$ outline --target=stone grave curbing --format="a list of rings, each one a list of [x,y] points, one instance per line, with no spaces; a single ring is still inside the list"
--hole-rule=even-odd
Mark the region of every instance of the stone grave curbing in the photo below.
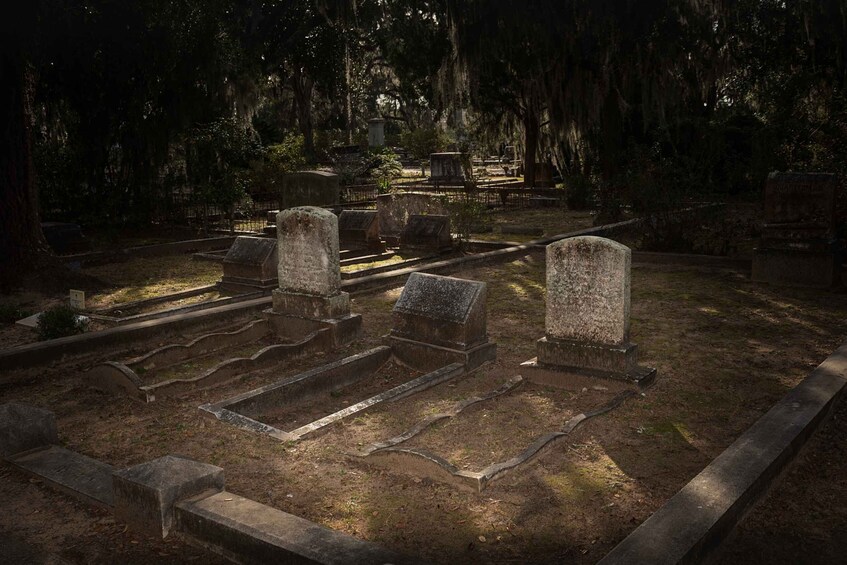
[[[768,177],[766,185],[764,222],[761,241],[753,253],[752,280],[778,285],[829,288],[841,285],[841,271],[836,234],[836,194],[838,186],[836,175],[821,173],[781,173],[773,172]]]
[[[337,346],[349,343],[357,337],[361,327],[361,316],[350,312],[349,294],[340,290],[341,277],[340,270],[338,219],[331,211],[315,207],[298,207],[281,211],[277,218],[279,287],[272,292],[272,309],[266,313],[277,334],[287,339],[300,339],[303,335],[324,328],[330,328],[333,343]]]
[[[562,372],[574,372],[581,375],[598,376],[645,384],[655,378],[655,369],[637,365],[637,345],[630,343],[630,283],[631,249],[612,240],[591,236],[584,236],[567,239],[548,245],[546,251],[547,273],[547,291],[545,325],[545,336],[537,342],[538,359],[522,364],[528,369],[526,377],[537,382],[563,385],[571,380],[556,373]]]
[[[238,236],[223,259],[223,277],[219,284],[221,289],[233,292],[250,292],[258,290],[269,291],[277,286],[278,269],[277,240],[268,238],[247,236]]]
[[[349,249],[362,248],[380,252],[385,250],[385,243],[380,239],[379,228],[379,219],[377,210],[343,210],[338,217],[340,244]]]
[[[449,252],[452,248],[452,238],[450,230],[450,218],[446,215],[411,215],[400,237],[400,253],[408,253]]]
[[[58,436],[55,415],[50,411],[23,403],[12,402],[0,405],[0,457],[7,457],[12,455],[58,443]]]
[[[113,472],[114,510],[115,518],[128,524],[133,528],[154,536],[166,537],[174,524],[173,506],[176,502],[210,491],[222,492],[225,486],[224,472],[222,468],[174,455],[168,455],[154,460]]]
[[[488,342],[486,309],[487,285],[482,282],[421,273],[411,273],[393,310],[393,328],[386,338],[395,358],[405,365],[419,371],[431,371],[452,363],[461,362],[468,371],[496,358],[496,344]]]

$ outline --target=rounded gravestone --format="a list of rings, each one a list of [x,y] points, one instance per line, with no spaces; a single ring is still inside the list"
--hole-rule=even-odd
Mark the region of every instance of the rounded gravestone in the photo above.
[[[338,219],[334,214],[326,209],[306,206],[287,209],[280,212],[277,217],[278,256],[279,260],[279,287],[282,291],[326,297],[338,295],[340,288],[340,281]]]
[[[546,334],[549,338],[610,345],[619,345],[628,342],[630,322],[630,280],[631,252],[628,247],[608,239],[590,236],[567,239],[548,245],[546,249],[546,281],[547,287],[546,310]]]

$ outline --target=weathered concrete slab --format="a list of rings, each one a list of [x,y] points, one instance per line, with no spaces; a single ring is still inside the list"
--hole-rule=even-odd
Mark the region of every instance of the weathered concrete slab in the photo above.
[[[398,237],[403,231],[410,216],[415,215],[448,215],[447,209],[443,199],[436,195],[424,192],[403,192],[378,195],[377,200],[380,235]]]
[[[42,449],[27,452],[7,458],[9,462],[23,471],[43,479],[53,487],[85,502],[111,509],[113,505],[112,474],[115,467],[86,456],[54,445]]]
[[[136,529],[154,536],[166,537],[173,524],[173,507],[176,502],[211,490],[219,491],[224,489],[224,470],[215,466],[176,456],[168,455],[152,461],[113,472],[113,481],[115,517]]]
[[[275,239],[259,237],[239,236],[230,248],[223,260],[223,277],[221,282],[222,286],[238,290],[262,289],[275,287],[277,283],[278,271],[277,243]]]
[[[462,153],[456,152],[444,152],[430,154],[430,162],[431,182],[443,182],[447,183],[454,182],[462,182],[465,178],[465,173],[462,161],[463,157]]]
[[[25,451],[58,443],[58,437],[56,423],[54,414],[50,411],[26,404],[13,402],[0,405],[0,457],[6,457]]]
[[[336,174],[324,171],[302,171],[283,175],[280,207],[284,209],[301,206],[329,206],[338,204],[340,197],[340,177]]]
[[[441,252],[450,250],[452,246],[452,238],[450,230],[450,218],[446,215],[410,215],[400,238],[400,252]]]
[[[175,509],[179,531],[195,539],[208,548],[240,563],[252,564],[281,563],[316,563],[328,565],[379,564],[400,564],[417,562],[376,545],[344,534],[229,492],[224,491],[207,497],[177,503]]]
[[[339,228],[339,239],[342,244],[347,245],[375,246],[380,243],[379,234],[379,223],[378,212],[375,210],[343,210],[338,218]]]
[[[763,416],[689,483],[609,553],[600,563],[606,565],[651,563],[656,565],[702,562],[715,554],[722,542],[771,483],[789,463],[829,413],[834,402],[843,392],[847,381],[847,344],[844,344]]]

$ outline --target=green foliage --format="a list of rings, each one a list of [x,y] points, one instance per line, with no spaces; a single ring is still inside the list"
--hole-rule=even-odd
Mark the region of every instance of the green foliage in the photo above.
[[[382,148],[382,149],[370,152],[369,156],[370,177],[376,180],[379,194],[383,194],[390,191],[392,181],[396,178],[402,175],[403,167],[396,153],[389,148]]]
[[[247,173],[250,163],[261,156],[261,146],[253,130],[230,119],[221,119],[204,126],[195,128],[188,143],[188,150],[186,156],[186,170],[189,183],[194,187],[194,196],[198,203],[216,206],[224,210],[232,210],[236,203],[243,202],[251,179]]]
[[[18,305],[9,303],[0,303],[0,324],[10,324],[20,319],[27,317],[31,313],[27,310],[23,309]]]
[[[584,175],[571,175],[565,179],[566,199],[568,208],[572,210],[585,210],[593,208],[595,191],[594,186],[590,178]]]
[[[417,128],[404,133],[401,138],[402,145],[409,151],[413,158],[421,160],[428,159],[431,153],[443,151],[447,146],[449,142],[448,136],[437,126]]]
[[[79,334],[85,331],[87,323],[78,319],[75,311],[66,305],[61,305],[46,310],[39,316],[37,324],[37,332],[39,340],[47,340]]]
[[[469,240],[474,227],[486,224],[487,216],[487,210],[485,204],[469,197],[471,193],[467,192],[468,197],[459,199],[454,201],[446,202],[447,208],[450,216],[451,230],[456,235],[460,248],[464,241]]]

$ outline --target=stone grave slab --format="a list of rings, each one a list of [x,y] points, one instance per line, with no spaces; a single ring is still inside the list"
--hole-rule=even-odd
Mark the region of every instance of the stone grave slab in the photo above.
[[[611,240],[590,236],[565,239],[547,246],[547,289],[545,327],[546,336],[538,341],[538,366],[580,371],[621,379],[637,381],[652,377],[654,370],[637,366],[637,347],[629,341],[630,325],[630,282],[631,252],[629,248]]]
[[[379,236],[379,225],[378,212],[375,210],[343,210],[338,218],[340,243],[346,247],[360,247],[375,248],[384,247]]]
[[[438,252],[449,251],[452,247],[452,237],[450,231],[450,218],[446,215],[413,215],[409,217],[405,228],[400,237],[400,251],[423,252]]]
[[[243,292],[271,289],[277,286],[278,263],[277,248],[277,240],[269,238],[244,236],[238,236],[227,253],[223,261],[223,277],[221,281],[221,287],[228,290]]]
[[[433,367],[456,361],[475,367],[496,357],[496,346],[488,341],[486,308],[487,286],[484,282],[420,273],[411,273],[402,293],[393,310],[393,327],[388,337],[396,355],[402,362],[419,370],[429,370]]]
[[[377,196],[377,206],[380,236],[398,238],[403,231],[410,216],[423,214],[432,215],[447,215],[448,211],[444,202],[440,197],[426,192],[404,192],[398,193],[385,194]]]
[[[444,152],[430,154],[430,160],[431,182],[456,183],[460,183],[464,181],[465,177],[462,159],[462,153],[456,152]]]
[[[155,536],[166,537],[173,525],[173,508],[175,503],[207,491],[223,491],[225,484],[223,468],[172,455],[168,455],[158,459],[113,472],[114,509],[116,518],[143,532]]]
[[[284,175],[282,181],[282,191],[280,197],[280,204],[282,209],[304,206],[329,206],[338,204],[340,199],[340,177],[336,174],[324,171],[302,171]]]
[[[774,173],[769,174],[766,185],[764,222],[761,241],[754,252],[752,274],[752,280],[779,285],[821,287],[826,288],[841,285],[841,269],[838,260],[840,252],[836,235],[836,194],[838,187],[837,177],[833,174],[817,173]]]

